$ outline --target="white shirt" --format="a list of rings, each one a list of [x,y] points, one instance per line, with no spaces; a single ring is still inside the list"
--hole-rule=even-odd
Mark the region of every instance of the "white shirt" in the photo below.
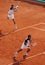
[[[8,12],[9,16],[10,15],[14,14],[14,9],[10,10]]]

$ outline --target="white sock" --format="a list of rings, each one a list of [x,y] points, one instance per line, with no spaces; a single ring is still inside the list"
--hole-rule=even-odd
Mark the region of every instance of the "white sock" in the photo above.
[[[14,55],[14,57],[16,57],[18,53],[17,51]]]
[[[23,54],[27,56],[28,56],[28,55],[27,51],[26,53]]]

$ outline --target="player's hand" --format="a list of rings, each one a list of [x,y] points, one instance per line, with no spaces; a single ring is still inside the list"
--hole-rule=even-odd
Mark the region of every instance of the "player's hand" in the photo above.
[[[16,13],[16,11],[17,11],[19,6],[18,5],[14,8]]]
[[[19,6],[17,4],[16,8],[17,10]]]
[[[36,46],[37,45],[36,41],[35,43],[32,43],[32,46]]]

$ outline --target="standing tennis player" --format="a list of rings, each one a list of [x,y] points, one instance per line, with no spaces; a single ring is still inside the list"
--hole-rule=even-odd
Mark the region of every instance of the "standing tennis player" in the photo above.
[[[11,5],[11,6],[8,12],[8,17],[6,18],[11,19],[12,19],[13,22],[17,30],[17,27],[16,23],[14,19],[14,12],[16,12],[18,8],[18,4],[14,9],[14,5]]]

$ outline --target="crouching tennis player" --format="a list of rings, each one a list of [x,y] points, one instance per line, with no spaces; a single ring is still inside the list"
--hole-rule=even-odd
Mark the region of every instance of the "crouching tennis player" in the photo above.
[[[26,53],[24,53],[23,58],[24,60],[28,55],[29,50],[30,52],[30,45],[32,45],[31,42],[32,42],[31,35],[28,35],[28,36],[24,41],[21,46],[21,47],[14,55],[13,59],[16,59],[18,53],[22,51],[23,49],[27,49]]]

